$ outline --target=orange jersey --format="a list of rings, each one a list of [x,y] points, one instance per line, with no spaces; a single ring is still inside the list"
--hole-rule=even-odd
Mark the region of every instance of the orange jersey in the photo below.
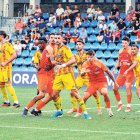
[[[10,59],[11,55],[16,52],[14,51],[16,50],[14,50],[12,45],[8,42],[3,42],[5,43],[0,44],[0,63],[3,62],[4,62]],[[1,69],[11,69],[12,67],[12,62],[11,62],[4,67],[2,67],[0,66]]]
[[[46,66],[51,66],[52,65],[51,61],[49,57],[53,55],[52,52],[53,50],[54,49],[49,46],[48,46],[43,50],[42,55],[42,56],[39,63],[39,68],[40,68],[38,72],[40,74],[45,74],[45,73],[50,75],[50,74],[54,73],[54,70],[52,69],[48,71],[45,70]]]
[[[131,48],[128,46],[126,49],[122,48],[121,50],[120,48],[119,54],[118,61],[119,59],[120,67],[120,74],[122,74],[123,75],[126,70],[131,66],[133,59],[132,61]],[[133,75],[133,70],[132,70],[128,73],[132,73]]]
[[[107,82],[104,72],[108,70],[108,68],[99,60],[95,58],[96,59],[91,60],[93,61],[91,62],[86,61],[82,66],[82,68],[84,68],[88,70],[90,70],[90,72],[88,72],[89,82]]]
[[[60,46],[62,47],[56,47],[55,50],[55,61],[56,61],[60,64],[61,64],[65,63],[69,61],[73,55],[70,49],[70,48],[65,45]],[[59,75],[69,73],[73,73],[73,66],[71,65],[69,66],[65,66],[67,67],[62,68],[58,71],[56,75]]]

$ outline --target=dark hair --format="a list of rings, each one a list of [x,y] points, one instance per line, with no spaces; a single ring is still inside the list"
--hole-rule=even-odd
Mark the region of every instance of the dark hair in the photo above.
[[[132,44],[131,48],[132,47],[137,47],[135,48],[139,49],[139,46],[135,44]]]
[[[95,54],[96,53],[92,50],[88,50],[86,54],[90,56],[94,56]]]
[[[130,42],[130,41],[129,37],[125,36],[125,38],[124,36],[122,40],[129,42]]]
[[[4,31],[0,31],[0,35],[3,35],[4,39],[7,35],[5,31]]]
[[[61,33],[57,33],[54,35],[58,35],[62,36],[62,34]]]
[[[80,43],[84,44],[85,43],[81,40],[79,40],[75,43],[81,42]]]
[[[41,37],[37,40],[40,41],[45,41],[43,42],[47,43],[47,41],[45,37]]]
[[[56,35],[54,33],[50,33],[49,36],[54,35]]]

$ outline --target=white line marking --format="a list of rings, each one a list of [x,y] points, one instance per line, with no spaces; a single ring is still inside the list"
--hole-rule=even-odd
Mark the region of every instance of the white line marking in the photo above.
[[[22,114],[22,110],[21,112],[13,113],[0,113],[0,116],[13,115],[21,115]],[[57,111],[55,110],[46,110],[48,111],[43,111],[41,112],[48,113],[52,113]],[[87,108],[87,110],[97,109],[97,107],[92,107],[94,108]],[[140,106],[140,104],[131,104],[131,106]],[[62,111],[66,112],[70,109],[65,109]],[[111,108],[114,108],[118,106],[116,106],[111,106]],[[102,107],[102,109],[105,109],[105,107]],[[140,111],[136,111],[139,113]],[[125,106],[127,105],[122,105]],[[30,114],[30,111],[29,112]]]
[[[121,132],[107,131],[100,131],[88,130],[84,130],[80,129],[82,130],[74,129],[67,129],[53,128],[48,128],[42,127],[44,128],[38,127],[33,127],[19,126],[0,126],[0,128],[8,128],[23,129],[30,129],[34,130],[32,129],[37,130],[41,130],[56,131],[63,131],[74,132],[78,132],[93,133],[98,133],[111,134],[126,135],[140,135],[140,133],[138,132]]]

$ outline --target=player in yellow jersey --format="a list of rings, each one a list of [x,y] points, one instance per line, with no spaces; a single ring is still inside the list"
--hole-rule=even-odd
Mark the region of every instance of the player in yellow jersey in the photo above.
[[[134,58],[133,64],[129,67],[130,68],[126,70],[124,74],[124,76],[128,74],[127,73],[133,69],[134,71],[134,72],[136,79],[136,93],[139,99],[140,99],[140,60],[139,47],[135,44],[131,46],[131,52]]]
[[[91,118],[87,112],[86,109],[85,104],[82,98],[78,92],[78,89],[77,91],[76,86],[74,78],[73,65],[76,61],[74,56],[73,55],[71,51],[67,46],[63,44],[63,38],[61,34],[56,34],[55,37],[55,41],[56,47],[54,59],[55,65],[56,65],[54,69],[56,74],[55,73],[55,77],[53,85],[53,92],[52,96],[54,103],[55,106],[57,110],[58,111],[51,116],[53,118],[59,117],[63,115],[61,99],[59,93],[60,95],[60,91],[66,87],[67,90],[71,90],[71,94],[76,98],[79,104],[82,109],[85,119],[91,119]]]
[[[9,42],[5,41],[6,33],[4,31],[0,31],[0,87],[1,89],[6,88],[6,90],[8,90],[12,97],[12,98],[14,101],[13,107],[15,108],[20,107],[15,91],[12,85],[12,62],[16,57],[16,53],[13,48],[13,47]],[[5,102],[4,104],[6,104]]]
[[[76,85],[78,90],[84,86],[84,85],[87,86],[89,85],[89,79],[87,74],[86,74],[83,76],[81,76],[81,73],[82,65],[86,60],[86,51],[84,51],[84,42],[80,40],[76,42],[77,53],[73,56],[75,56],[77,68],[78,68],[78,77],[77,75],[75,82],[76,80]],[[77,112],[76,105],[76,98],[71,95],[72,109],[71,109],[66,113],[70,114],[74,112]],[[98,110],[98,114],[101,114],[101,112],[100,97],[96,94],[94,94],[95,100],[97,104]],[[74,116],[77,117],[78,114],[79,114],[80,116],[81,114],[80,115],[79,113]]]

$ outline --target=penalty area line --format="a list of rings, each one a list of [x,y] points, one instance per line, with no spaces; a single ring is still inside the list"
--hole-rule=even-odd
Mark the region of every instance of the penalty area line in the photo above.
[[[0,128],[6,128],[21,129],[26,129],[37,130],[41,130],[56,131],[64,131],[73,132],[77,132],[92,133],[96,133],[109,134],[124,135],[140,135],[140,133],[138,132],[119,132],[115,131],[117,132],[113,131],[99,131],[89,130],[75,129],[65,129],[53,128],[49,128],[41,127],[43,128],[39,127],[34,127],[20,126],[0,126]]]

